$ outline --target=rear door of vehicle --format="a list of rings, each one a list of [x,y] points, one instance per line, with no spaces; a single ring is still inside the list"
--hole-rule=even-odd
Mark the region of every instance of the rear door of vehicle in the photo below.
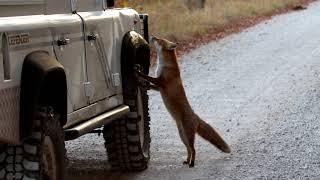
[[[84,23],[85,45],[87,76],[88,79],[86,89],[89,93],[89,103],[97,106],[96,110],[96,114],[102,113],[102,112],[122,104],[120,74],[120,58],[116,56],[116,49],[115,38],[118,34],[114,27],[114,16],[116,11],[110,10],[104,11],[103,4],[103,0],[99,1],[95,0],[77,0],[77,14],[82,18]]]
[[[133,10],[105,9],[103,7],[103,0],[77,0],[77,13],[82,19],[84,23],[85,49],[87,76],[87,84],[85,90],[89,96],[89,103],[94,107],[95,105],[95,113],[98,114],[115,107],[123,103],[121,77],[121,65],[120,61],[121,55],[121,49],[122,39],[125,33],[134,29],[135,25],[139,20],[138,14]]]
[[[88,99],[86,95],[84,86],[87,81],[85,61],[85,46],[84,48],[83,26],[81,18],[78,15],[69,13],[71,14],[64,14],[52,15],[48,16],[51,23],[51,30],[54,41],[53,46],[56,57],[60,63],[64,66],[67,78],[68,90],[68,109],[69,113],[73,112],[86,106],[89,105]]]
[[[86,58],[88,77],[88,86],[91,93],[90,98],[90,103],[94,103],[100,101],[117,94],[116,87],[121,84],[114,84],[114,78],[118,78],[118,81],[120,81],[119,73],[119,68],[115,66],[113,54],[115,44],[114,43],[114,34],[117,32],[114,32],[113,18],[111,14],[106,13],[103,11],[93,11],[91,12],[79,12],[79,15],[83,18],[85,26],[85,33],[86,39],[85,43],[86,53]],[[120,64],[119,62],[116,63]]]

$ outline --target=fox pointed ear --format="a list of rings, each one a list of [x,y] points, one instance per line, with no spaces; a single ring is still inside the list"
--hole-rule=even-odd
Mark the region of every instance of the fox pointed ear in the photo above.
[[[170,50],[174,50],[177,46],[179,44],[171,42],[169,43],[167,48]]]

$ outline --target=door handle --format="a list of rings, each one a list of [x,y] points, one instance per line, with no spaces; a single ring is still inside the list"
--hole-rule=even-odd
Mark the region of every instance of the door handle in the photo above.
[[[57,45],[60,46],[64,46],[70,43],[70,39],[66,38],[62,38],[64,39],[57,40]]]
[[[98,35],[94,34],[91,34],[87,36],[88,41],[95,41],[97,39]]]

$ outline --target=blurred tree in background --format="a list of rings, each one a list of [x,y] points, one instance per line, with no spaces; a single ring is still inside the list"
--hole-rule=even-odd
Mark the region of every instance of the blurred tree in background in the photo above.
[[[184,0],[185,5],[186,5],[189,10],[199,9],[203,9],[205,6],[205,0]]]
[[[141,6],[146,3],[159,3],[159,2],[164,4],[165,6],[167,0],[132,0],[116,0],[116,6],[119,7],[137,7]],[[205,0],[181,0],[181,4],[182,3],[190,10],[199,9],[203,9],[205,6]]]
[[[149,29],[150,33],[169,39],[172,41],[177,41],[190,39],[195,36],[205,34],[215,29],[220,29],[228,24],[232,24],[237,21],[240,21],[244,18],[252,17],[256,16],[267,15],[273,12],[305,1],[306,0],[115,0],[116,4],[116,7],[132,7],[140,13],[145,13],[149,14]]]

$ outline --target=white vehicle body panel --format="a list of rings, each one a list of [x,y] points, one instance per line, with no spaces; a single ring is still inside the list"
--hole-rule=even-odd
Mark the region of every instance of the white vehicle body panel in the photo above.
[[[140,31],[139,23],[139,17],[136,11],[129,9],[115,10],[117,9],[111,9],[106,11],[82,12],[75,14],[35,15],[27,16],[0,17],[0,124],[0,142],[19,143],[19,128],[20,84],[23,61],[26,55],[37,50],[44,50],[54,57],[64,66],[67,78],[68,94],[68,116],[67,123],[65,127],[69,127],[73,125],[86,120],[122,104],[122,90],[119,82],[121,78],[120,60],[122,39],[125,33],[132,30]],[[90,33],[97,34],[98,39],[94,42],[88,42],[87,37]],[[57,46],[57,41],[61,39],[69,39],[68,44],[61,46]],[[5,77],[5,72],[10,72],[9,79]],[[9,62],[9,66],[5,65],[5,62]]]

